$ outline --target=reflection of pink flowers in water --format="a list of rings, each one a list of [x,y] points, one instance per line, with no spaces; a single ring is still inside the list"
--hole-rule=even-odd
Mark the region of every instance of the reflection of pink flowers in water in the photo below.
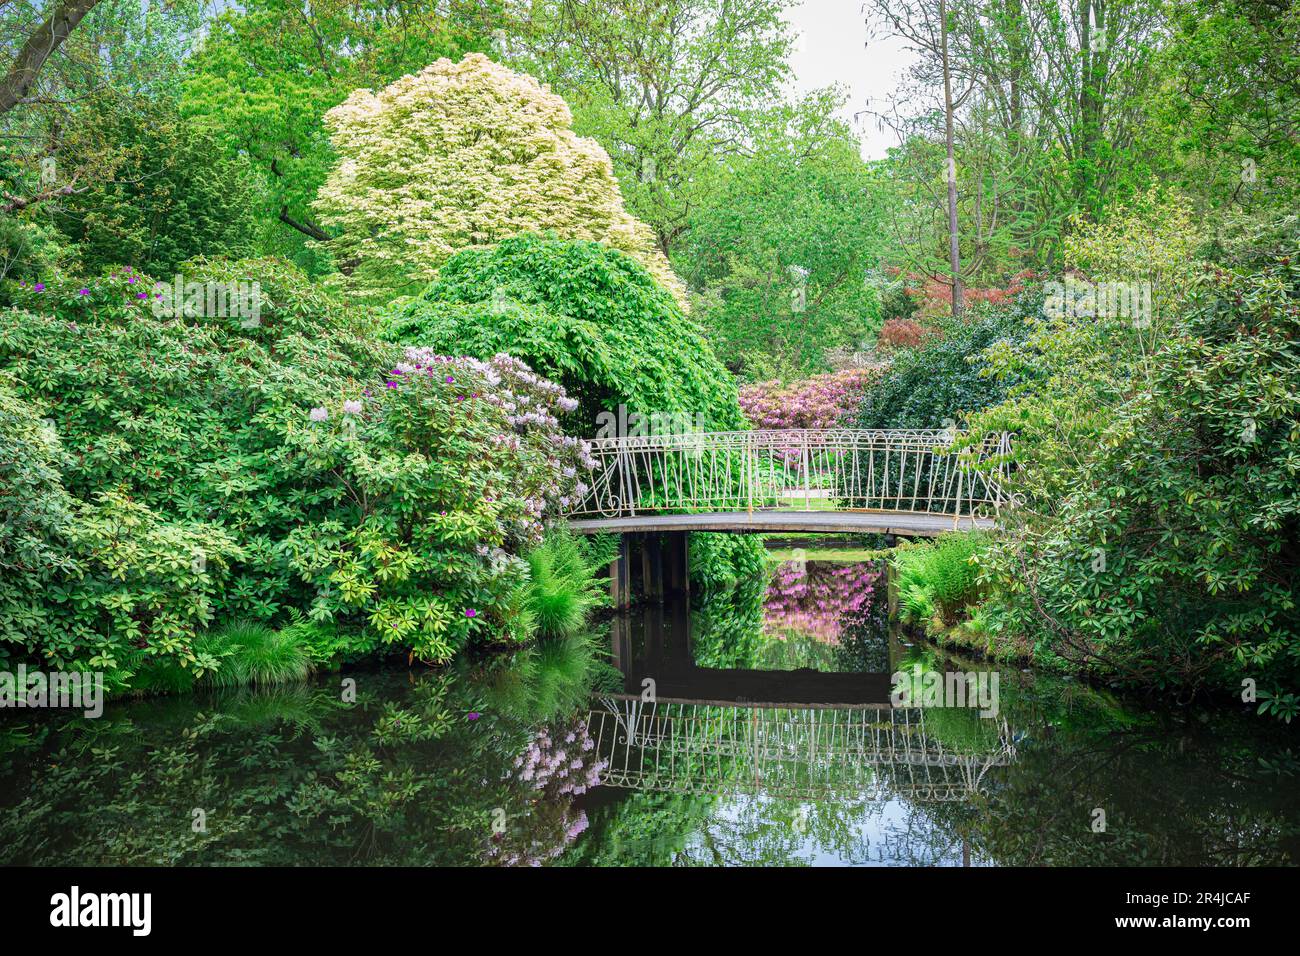
[[[839,641],[842,621],[849,615],[870,607],[878,587],[883,588],[880,567],[871,563],[835,564],[815,562],[783,562],[773,574],[765,600],[764,633],[776,636],[789,632],[805,633],[817,640],[833,644]]]
[[[599,784],[600,775],[607,765],[606,761],[597,761],[588,766],[581,756],[569,757],[575,748],[583,754],[595,748],[584,722],[580,722],[565,733],[552,735],[546,727],[539,731],[526,750],[515,758],[514,765],[519,779],[529,783],[537,790],[551,788],[559,795],[581,795],[588,789]]]
[[[585,811],[579,811],[578,817],[566,833],[566,841],[572,841],[579,835],[586,830],[589,824]]]
[[[600,776],[608,764],[604,759],[587,763],[586,756],[595,746],[583,720],[555,731],[548,728],[540,729],[526,749],[515,757],[513,776],[533,793],[526,815],[517,820],[511,832],[493,841],[487,852],[491,860],[507,866],[538,866],[559,856],[590,825],[585,811],[573,809],[572,800],[600,783]]]

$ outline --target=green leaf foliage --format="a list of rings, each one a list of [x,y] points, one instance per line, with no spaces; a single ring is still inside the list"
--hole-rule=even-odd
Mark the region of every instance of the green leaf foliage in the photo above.
[[[152,280],[129,268],[95,279],[8,286],[19,307],[0,311],[0,358],[14,378],[3,398],[4,443],[36,464],[19,487],[23,500],[0,499],[14,515],[0,559],[22,573],[6,576],[0,600],[0,642],[7,651],[58,665],[100,667],[120,687],[147,664],[220,671],[223,659],[197,641],[209,625],[237,619],[266,624],[305,616],[376,636],[379,644],[441,662],[478,634],[489,640],[527,640],[532,630],[517,608],[521,566],[511,554],[535,543],[545,511],[576,490],[579,443],[559,435],[549,410],[564,394],[507,356],[486,364],[421,355],[412,365],[395,346],[372,339],[368,318],[313,287],[299,271],[278,261],[194,263],[185,276],[194,282],[258,282],[260,313],[255,317],[171,309]],[[540,425],[514,421],[506,409],[526,394]],[[321,658],[350,654],[354,644],[321,641]]]
[[[392,340],[482,358],[508,351],[566,388],[580,403],[578,415],[592,428],[601,410],[617,414],[619,404],[647,416],[655,412],[699,413],[703,424],[715,429],[743,429],[735,385],[695,325],[639,264],[623,253],[589,241],[562,241],[549,236],[521,235],[506,240],[491,249],[462,251],[446,262],[437,279],[422,295],[400,302],[388,315],[384,334]]]
[[[967,321],[945,325],[941,336],[917,348],[902,349],[895,353],[889,370],[866,389],[855,425],[862,428],[941,428],[947,421],[958,422],[962,414],[999,403],[1021,380],[1010,376],[994,377],[983,353],[992,346],[1022,341],[1028,333],[1024,319],[1026,310],[1033,307],[1029,295],[1012,307],[990,308],[987,312],[971,316]]]

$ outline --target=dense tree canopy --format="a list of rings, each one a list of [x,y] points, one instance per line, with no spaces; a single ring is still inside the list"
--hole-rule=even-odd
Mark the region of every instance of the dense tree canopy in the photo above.
[[[747,379],[824,369],[824,352],[840,347],[859,348],[870,343],[881,322],[877,287],[869,280],[883,253],[882,188],[878,177],[864,162],[844,126],[819,126],[792,136],[768,131],[761,148],[751,156],[737,157],[715,171],[716,189],[700,202],[689,218],[689,231],[679,240],[674,262],[691,287],[698,316],[723,361]]]
[[[416,72],[442,57],[458,57],[470,50],[487,50],[489,8],[476,2],[419,0],[315,0],[306,4],[283,0],[254,0],[223,9],[190,60],[183,84],[183,110],[216,137],[226,155],[248,158],[262,183],[263,196],[258,208],[266,251],[293,256],[307,265],[320,268],[305,242],[326,237],[309,208],[335,160],[322,117],[357,89],[378,89],[408,73]]]
[[[509,60],[548,84],[574,108],[577,133],[596,139],[608,151],[632,213],[652,227],[660,250],[669,256],[690,226],[691,215],[712,191],[706,179],[722,157],[749,150],[767,117],[784,106],[781,85],[789,76],[788,58],[793,40],[781,0],[752,0],[746,3],[712,0],[545,0],[527,3],[503,47]]]
[[[339,232],[328,247],[345,272],[350,289],[373,296],[418,290],[458,248],[489,246],[524,231],[553,230],[563,238],[596,240],[635,256],[669,290],[680,296],[682,290],[647,227],[626,212],[607,154],[596,141],[575,136],[569,107],[532,78],[514,73],[475,53],[456,63],[444,59],[377,92],[359,90],[325,116],[339,158],[315,203],[323,223]]]

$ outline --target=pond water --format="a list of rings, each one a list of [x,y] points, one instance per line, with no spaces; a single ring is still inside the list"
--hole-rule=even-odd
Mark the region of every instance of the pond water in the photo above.
[[[1300,861],[1300,752],[1293,733],[1242,714],[1122,697],[1073,680],[999,667],[995,708],[890,706],[890,673],[984,672],[988,669],[907,639],[891,626],[883,567],[849,551],[820,551],[773,551],[767,579],[720,592],[673,598],[615,617],[589,638],[552,642],[438,671],[376,669],[321,675],[307,686],[110,704],[99,720],[11,712],[0,719],[0,864],[155,864],[725,865],[1290,864]]]

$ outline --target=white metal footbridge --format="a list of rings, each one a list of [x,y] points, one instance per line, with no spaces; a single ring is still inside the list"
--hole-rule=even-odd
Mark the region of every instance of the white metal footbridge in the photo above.
[[[589,441],[597,466],[588,494],[567,515],[569,526],[579,533],[673,531],[787,531],[876,532],[932,537],[952,529],[993,528],[999,511],[1010,503],[1003,487],[1010,467],[1011,437],[1003,432],[980,439],[950,430],[790,429],[628,436]]]

